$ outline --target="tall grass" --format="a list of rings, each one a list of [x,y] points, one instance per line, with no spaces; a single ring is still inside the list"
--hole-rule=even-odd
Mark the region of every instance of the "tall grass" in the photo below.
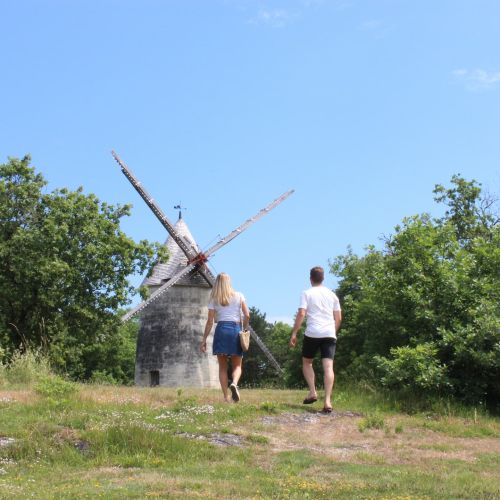
[[[459,400],[448,397],[441,397],[434,395],[425,396],[421,395],[404,396],[365,382],[341,382],[335,385],[333,396],[333,406],[349,407],[365,413],[381,412],[386,413],[400,413],[410,415],[419,415],[466,418],[476,421],[482,417],[499,416],[494,412],[482,405],[467,405]]]
[[[24,352],[16,351],[12,357],[9,363],[0,365],[0,387],[8,389],[32,389],[40,396],[45,399],[45,403],[56,404],[67,403],[70,397],[77,392],[77,388],[76,384],[69,382],[62,377],[52,372],[47,356],[39,351],[28,350]]]
[[[28,350],[24,352],[16,351],[8,364],[2,364],[0,368],[0,386],[22,386],[31,387],[43,378],[52,374],[48,358],[40,351],[32,350]]]

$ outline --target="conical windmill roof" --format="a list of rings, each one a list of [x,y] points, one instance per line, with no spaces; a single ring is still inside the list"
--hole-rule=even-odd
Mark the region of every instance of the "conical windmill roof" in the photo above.
[[[144,279],[142,285],[153,286],[158,286],[162,285],[183,268],[187,265],[187,258],[173,238],[169,236],[164,244],[168,250],[169,258],[167,263],[160,263],[155,266],[150,276]],[[187,225],[181,217],[174,226],[177,232],[183,239],[188,241],[190,246],[194,248],[196,252],[200,251]],[[197,272],[191,272],[176,283],[180,285],[203,286],[208,286],[206,280]],[[213,276],[207,268],[207,274]]]

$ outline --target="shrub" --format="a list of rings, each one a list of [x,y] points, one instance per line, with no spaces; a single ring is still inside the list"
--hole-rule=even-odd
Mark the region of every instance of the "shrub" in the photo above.
[[[104,385],[117,385],[118,383],[116,380],[112,375],[107,372],[103,370],[96,370],[92,372],[92,375],[90,381],[92,383]]]
[[[358,379],[373,380],[372,370],[381,369],[384,385],[398,392],[397,397],[430,394],[453,397],[469,405],[483,404],[495,411],[499,411],[500,391],[500,308],[500,283],[498,272],[500,268],[500,230],[497,195],[481,194],[480,185],[475,181],[470,182],[457,175],[452,177],[450,189],[439,185],[434,189],[435,201],[446,206],[444,217],[435,220],[427,213],[404,218],[394,229],[394,234],[383,238],[383,249],[368,246],[366,255],[359,257],[349,248],[347,254],[337,257],[331,264],[331,271],[340,278],[337,292],[345,313],[336,363],[338,370]]]
[[[388,359],[377,355],[374,359],[382,375],[380,381],[382,385],[390,389],[403,393],[411,392],[419,395],[426,396],[432,394],[437,394],[445,387],[449,385],[446,374],[446,366],[439,364],[437,357],[437,348],[431,343],[426,343],[411,347],[402,347],[392,348],[390,351],[393,359]]]
[[[76,384],[68,381],[57,375],[49,375],[41,377],[35,387],[35,392],[44,397],[51,403],[63,403],[67,402],[68,398],[74,394],[77,390]]]

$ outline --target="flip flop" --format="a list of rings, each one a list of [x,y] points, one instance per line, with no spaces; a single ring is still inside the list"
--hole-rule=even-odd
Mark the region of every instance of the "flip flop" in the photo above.
[[[311,404],[317,401],[317,397],[309,397],[311,398],[306,398],[303,400],[303,404]]]
[[[323,413],[327,414],[332,413],[333,410],[332,407],[325,407],[322,409],[322,413]]]

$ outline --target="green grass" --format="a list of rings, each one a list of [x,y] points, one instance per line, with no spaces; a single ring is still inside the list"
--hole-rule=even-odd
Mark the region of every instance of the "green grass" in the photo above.
[[[301,404],[304,391],[269,390],[243,390],[241,404],[223,404],[218,390],[145,389],[91,385],[67,386],[57,381],[50,380],[26,395],[26,388],[0,392],[0,437],[15,438],[14,444],[0,448],[0,498],[171,498],[338,498],[342,499],[393,498],[494,498],[500,493],[500,481],[497,476],[500,460],[499,453],[477,452],[473,461],[453,456],[464,444],[458,439],[488,440],[500,438],[500,425],[497,419],[483,415],[423,414],[399,414],[390,403],[372,393],[337,391],[334,400],[335,411],[357,412],[363,416],[332,420],[324,429],[332,430],[341,425],[348,426],[339,438],[318,436],[322,449],[309,445],[314,436],[305,424],[279,424],[279,417],[289,415],[313,414],[314,410]],[[384,454],[384,447],[401,446],[404,440],[419,439],[420,434],[433,436],[432,444],[415,442],[415,453],[442,452],[443,458],[416,460],[410,452],[406,461],[396,460],[397,454]],[[221,447],[210,442],[213,434],[233,433],[241,439],[241,446]],[[350,451],[349,435],[364,442]],[[273,425],[263,425],[263,416],[278,419]],[[340,442],[348,454],[343,456],[333,453],[340,449]],[[364,426],[364,432],[359,434],[358,425]]]
[[[269,443],[269,439],[267,437],[259,435],[253,434],[254,435],[250,435],[246,436],[247,441],[251,443],[260,444],[267,444]]]
[[[370,413],[358,423],[358,428],[361,433],[368,429],[382,429],[386,428],[383,416],[378,413]]]

